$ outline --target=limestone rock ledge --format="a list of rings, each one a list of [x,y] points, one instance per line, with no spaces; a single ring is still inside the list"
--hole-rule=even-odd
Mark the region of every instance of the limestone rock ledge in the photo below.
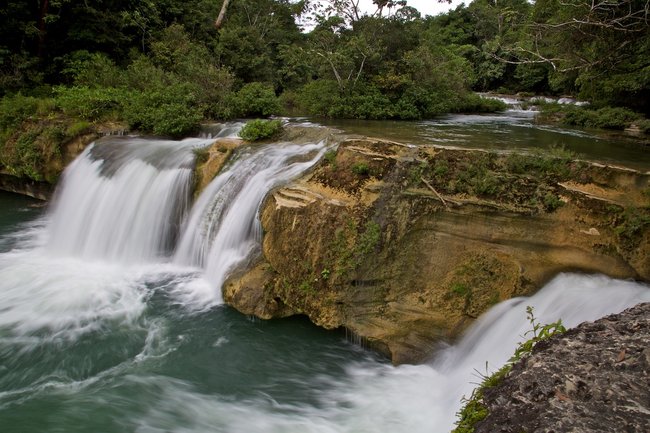
[[[476,425],[476,433],[523,432],[648,432],[650,424],[650,303],[638,305],[619,314],[611,315],[594,322],[586,322],[564,334],[538,344],[532,354],[514,365],[512,370],[500,385],[485,390],[483,400],[489,411],[489,416]]]
[[[347,138],[331,151],[310,174],[270,194],[260,210],[264,232],[263,258],[250,272],[231,278],[224,287],[224,300],[245,314],[266,318],[305,314],[315,323],[329,329],[344,328],[366,345],[388,355],[394,363],[420,362],[431,354],[439,340],[455,338],[475,318],[499,301],[525,294],[532,294],[561,270],[600,273],[619,278],[650,279],[650,175],[629,170],[595,165],[563,158],[499,154],[480,151],[416,147],[372,138]]]

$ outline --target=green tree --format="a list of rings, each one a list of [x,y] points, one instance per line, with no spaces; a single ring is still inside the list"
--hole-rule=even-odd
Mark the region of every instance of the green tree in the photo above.
[[[518,42],[507,47],[509,57],[503,61],[521,65],[545,65],[548,69],[550,82],[557,91],[578,91],[582,97],[602,105],[622,105],[650,113],[650,26],[647,21],[648,5],[646,0],[619,0],[603,1],[571,0],[537,0],[526,32]]]

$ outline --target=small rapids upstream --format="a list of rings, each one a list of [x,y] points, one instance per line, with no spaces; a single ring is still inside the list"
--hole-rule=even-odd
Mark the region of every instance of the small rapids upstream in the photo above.
[[[397,367],[347,341],[342,335],[324,331],[299,318],[266,322],[250,319],[222,306],[220,288],[229,274],[258,255],[261,236],[258,209],[267,192],[297,176],[317,162],[326,149],[323,143],[304,145],[282,143],[243,149],[193,204],[191,198],[193,149],[208,145],[209,139],[170,141],[118,137],[101,140],[87,149],[66,171],[51,207],[40,218],[26,201],[0,194],[0,389],[0,424],[2,432],[275,432],[280,433],[449,432],[462,396],[470,394],[479,372],[496,370],[507,360],[530,326],[524,309],[530,305],[541,322],[561,320],[571,327],[650,299],[650,289],[645,285],[598,276],[560,274],[533,297],[515,299],[499,304],[482,317],[457,344],[441,348],[428,364]]]

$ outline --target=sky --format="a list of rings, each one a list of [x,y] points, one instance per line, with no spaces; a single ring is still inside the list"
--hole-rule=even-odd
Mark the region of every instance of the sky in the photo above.
[[[445,2],[441,3],[436,0],[407,0],[407,5],[416,8],[421,13],[422,17],[429,15],[435,15],[446,12],[455,8],[462,3],[469,4],[473,0],[452,0],[451,4]],[[372,0],[361,0],[359,5],[361,10],[362,11],[370,14],[376,11],[376,6],[373,5]],[[303,19],[300,23],[303,28],[303,31],[307,32],[313,30],[314,22],[309,19]]]
[[[407,0],[407,5],[416,8],[424,18],[425,15],[436,15],[447,11],[451,9],[455,9],[458,5],[464,2],[468,5],[472,0],[452,0],[452,4],[444,3],[440,3],[436,0]],[[376,8],[372,3],[372,0],[360,0],[361,9],[368,12],[374,12]]]

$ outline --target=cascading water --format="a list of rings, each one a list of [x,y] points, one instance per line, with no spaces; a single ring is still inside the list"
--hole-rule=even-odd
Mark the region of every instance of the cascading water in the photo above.
[[[261,228],[257,214],[259,206],[268,191],[294,177],[309,168],[319,160],[325,149],[324,144],[298,145],[285,143],[245,149],[227,169],[213,180],[199,198],[185,226],[183,235],[174,259],[179,264],[205,267],[208,279],[213,287],[220,288],[226,277],[231,271],[255,252],[261,242]]]
[[[170,253],[181,222],[188,209],[191,185],[193,161],[192,148],[208,145],[208,141],[191,139],[180,142],[122,137],[105,139],[88,147],[66,170],[54,201],[49,230],[48,250],[54,255],[64,255],[126,263],[149,262]]]
[[[208,308],[218,302],[215,287],[236,264],[254,252],[259,238],[257,212],[261,199],[271,189],[313,164],[324,150],[323,144],[305,145],[279,144],[247,149],[202,194],[183,224],[182,238],[174,255],[169,254],[181,216],[186,210],[185,198],[172,197],[172,190],[184,197],[192,149],[203,141],[168,142],[124,139],[91,148],[69,168],[49,216],[0,237],[0,422],[3,432],[133,432],[304,433],[449,432],[462,396],[470,394],[477,371],[496,370],[510,355],[529,328],[524,308],[533,306],[540,323],[561,319],[569,327],[650,299],[650,287],[604,277],[562,274],[531,298],[518,298],[499,304],[479,320],[457,344],[441,349],[427,365],[396,367],[331,333],[326,333],[299,319],[272,322],[252,321],[226,308]],[[195,284],[211,292],[201,308],[188,308],[182,294]],[[213,282],[208,285],[199,266],[204,266]],[[16,219],[25,218],[16,207]],[[166,234],[153,233],[153,225]]]

